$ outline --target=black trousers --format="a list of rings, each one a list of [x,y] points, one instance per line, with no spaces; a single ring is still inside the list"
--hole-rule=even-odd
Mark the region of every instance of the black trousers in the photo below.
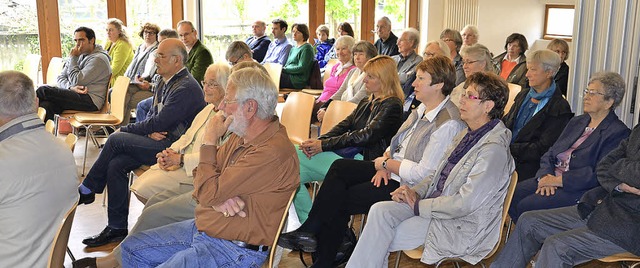
[[[36,90],[36,94],[39,100],[39,107],[45,108],[47,112],[46,115],[45,120],[53,120],[55,114],[59,114],[66,110],[93,111],[99,110],[95,105],[88,94],[80,94],[68,89],[64,89],[50,86],[41,86]]]
[[[348,227],[350,215],[367,213],[372,205],[377,202],[391,200],[390,193],[399,187],[399,182],[390,180],[388,184],[375,187],[370,181],[376,173],[373,161],[339,159],[332,164],[314,202],[308,218],[299,230],[315,233],[318,243],[317,250],[318,258],[315,264],[319,267],[330,267],[334,259]]]

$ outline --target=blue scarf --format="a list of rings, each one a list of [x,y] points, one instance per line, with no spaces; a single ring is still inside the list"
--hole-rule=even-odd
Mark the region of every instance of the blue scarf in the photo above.
[[[523,102],[518,112],[514,126],[512,132],[513,134],[511,143],[513,143],[518,135],[520,130],[528,123],[530,119],[542,109],[548,102],[553,95],[556,89],[556,84],[552,81],[549,88],[539,93],[532,88],[530,88],[527,96]],[[537,103],[535,103],[531,100],[535,99]]]

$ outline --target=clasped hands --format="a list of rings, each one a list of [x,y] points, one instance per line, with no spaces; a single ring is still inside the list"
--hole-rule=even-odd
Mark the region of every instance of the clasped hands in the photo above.
[[[538,182],[538,187],[535,193],[538,194],[542,196],[550,196],[555,194],[555,190],[560,187],[563,187],[562,178],[562,176],[555,176],[550,174],[546,174],[548,175],[542,176]]]
[[[177,169],[180,168],[181,158],[181,154],[176,152],[172,149],[168,148],[164,150],[163,151],[156,154],[157,162],[158,166],[163,170],[168,171],[172,171]]]
[[[411,188],[406,185],[402,185],[390,194],[393,201],[400,203],[404,203],[408,204],[412,209],[419,198],[418,194]]]
[[[309,139],[304,141],[300,144],[299,148],[310,160],[312,156],[313,156],[319,153],[323,152],[321,140],[317,139]]]

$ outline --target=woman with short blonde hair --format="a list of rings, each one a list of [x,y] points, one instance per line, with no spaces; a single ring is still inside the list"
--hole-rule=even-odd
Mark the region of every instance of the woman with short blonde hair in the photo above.
[[[125,72],[132,61],[134,56],[133,49],[122,21],[116,18],[112,18],[107,21],[106,31],[108,39],[105,48],[110,56],[112,74],[110,84],[113,85],[117,77],[125,74]]]

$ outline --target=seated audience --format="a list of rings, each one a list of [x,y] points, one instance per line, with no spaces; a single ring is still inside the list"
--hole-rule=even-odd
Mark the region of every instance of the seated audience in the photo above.
[[[499,268],[524,268],[537,253],[535,267],[572,267],[591,260],[625,252],[640,255],[640,247],[638,243],[640,215],[638,208],[640,203],[640,173],[637,167],[640,166],[640,127],[636,126],[629,137],[624,140],[598,163],[596,170],[596,176],[601,186],[586,193],[577,205],[566,207],[546,210],[530,211],[523,214],[514,231],[491,266]]]
[[[98,235],[84,239],[83,243],[91,247],[99,246],[112,242],[121,240],[127,235],[129,201],[128,172],[142,165],[151,165],[157,162],[156,154],[168,147],[184,134],[196,115],[205,105],[203,93],[198,83],[185,68],[187,57],[186,47],[177,39],[168,39],[161,42],[156,52],[157,73],[163,78],[158,86],[154,100],[155,104],[149,112],[149,117],[144,121],[121,127],[119,132],[110,135],[99,156],[79,188],[80,196],[79,204],[91,204],[95,199],[95,193],[102,193],[108,184],[109,189],[108,194],[108,226]]]
[[[358,104],[360,101],[368,96],[364,82],[364,78],[366,75],[363,70],[365,64],[371,59],[377,56],[377,50],[371,43],[364,41],[359,41],[352,47],[352,58],[356,68],[352,68],[347,75],[339,89],[335,92],[331,98],[327,100],[317,112],[317,118],[321,123],[327,108],[332,100],[336,100],[347,101]]]
[[[131,110],[136,108],[137,104],[143,100],[153,96],[152,88],[150,84],[156,70],[155,61],[155,57],[151,56],[157,48],[158,44],[157,37],[160,30],[159,26],[150,23],[146,23],[141,28],[139,35],[144,41],[138,48],[135,53],[132,61],[125,73],[125,76],[129,77],[131,82],[128,87],[125,99],[125,109],[124,118],[121,125],[127,125],[130,120]]]
[[[245,43],[241,41],[233,41],[229,46],[226,52],[225,57],[230,66],[235,66],[238,62],[253,61],[252,53],[250,47]]]
[[[309,37],[309,30],[306,24],[293,24],[292,29],[292,39],[296,42],[295,46],[290,49],[286,63],[283,67],[280,79],[280,87],[284,88],[301,89],[308,85],[314,58],[313,48],[307,41]]]
[[[285,129],[274,115],[277,102],[277,89],[269,76],[255,69],[242,69],[230,75],[225,99],[221,103],[220,108],[225,113],[214,116],[208,123],[197,173],[194,182],[195,189],[192,197],[198,202],[195,212],[195,220],[188,220],[141,232],[130,237],[122,246],[122,267],[154,266],[177,267],[219,267],[225,264],[237,267],[258,267],[267,259],[282,216],[287,210],[287,202],[298,184],[298,161]],[[227,125],[229,131],[233,132],[228,141],[218,148],[217,143],[227,130]],[[243,226],[243,228],[229,228],[229,226]],[[276,165],[278,172],[272,170]]]
[[[177,23],[177,29],[181,42],[186,46],[188,54],[188,58],[185,65],[188,70],[196,81],[203,81],[205,71],[208,66],[214,62],[211,54],[204,44],[202,44],[198,38],[197,31],[192,22],[184,20]]]
[[[2,186],[0,190],[0,250],[0,267],[46,267],[52,243],[67,211],[79,200],[76,190],[77,182],[77,170],[73,155],[67,146],[58,139],[45,131],[43,121],[37,117],[37,102],[33,83],[29,77],[17,71],[0,72],[0,182]]]
[[[45,120],[53,120],[55,114],[60,114],[65,110],[96,111],[100,110],[105,102],[109,80],[111,73],[111,68],[107,52],[99,45],[95,44],[95,33],[92,29],[84,27],[78,27],[74,33],[74,40],[76,44],[70,51],[68,60],[65,64],[61,73],[57,78],[57,87],[45,85],[40,87],[36,90],[36,94],[39,101],[38,105],[46,109],[46,115]]]
[[[367,222],[347,267],[387,267],[389,252],[413,249],[425,245],[421,261],[428,264],[433,264],[444,258],[459,258],[472,264],[479,262],[488,254],[499,241],[503,202],[507,193],[511,175],[514,169],[513,160],[509,153],[510,132],[500,120],[508,97],[508,88],[506,83],[495,74],[478,72],[467,78],[467,90],[461,99],[460,117],[469,127],[455,137],[437,168],[416,186],[403,185],[391,193],[390,201],[375,203],[369,212]]]
[[[523,89],[527,87],[527,79],[526,75],[527,71],[527,66],[525,52],[528,48],[528,44],[524,35],[518,33],[514,33],[507,37],[504,48],[506,51],[498,56],[494,57],[493,61],[496,69],[496,73],[498,74],[509,83],[517,84],[521,86]]]
[[[629,135],[630,129],[618,118],[614,110],[621,102],[625,92],[624,81],[621,76],[615,73],[595,73],[589,81],[587,89],[585,89],[583,103],[584,114],[571,119],[558,139],[540,159],[540,167],[535,176],[518,183],[508,214],[515,223],[525,211],[555,208],[574,205],[586,191],[599,186],[596,176],[596,164]]]
[[[230,73],[230,67],[226,64],[211,64],[205,73],[205,80],[202,81],[204,92],[204,99],[209,104],[196,115],[189,129],[176,141],[172,145],[156,155],[157,163],[135,180],[131,188],[132,192],[144,203],[155,194],[167,189],[178,187],[184,184],[193,185],[193,171],[198,165],[200,149],[204,133],[204,127],[207,121],[218,112],[217,106],[224,97],[227,80]],[[254,60],[250,56],[249,60]],[[245,43],[237,41],[245,45]]]
[[[557,53],[560,57],[562,61],[560,68],[554,79],[558,88],[559,88],[564,96],[567,96],[567,89],[568,81],[569,67],[566,63],[569,53],[569,46],[567,42],[561,39],[554,39],[547,45],[547,49],[551,50]]]
[[[338,25],[337,31],[338,33],[338,37],[345,36],[347,35],[352,37],[355,38],[355,34],[352,27],[351,26],[348,22],[343,22]],[[336,53],[335,48],[333,45],[330,50],[327,53],[324,60],[328,62],[331,59],[336,59],[337,57]]]
[[[540,159],[556,141],[567,124],[573,116],[571,109],[568,103],[562,96],[561,92],[557,89],[553,78],[559,67],[561,61],[557,54],[549,50],[539,50],[531,53],[526,65],[528,70],[527,75],[530,87],[524,88],[516,95],[513,106],[503,120],[505,124],[512,132],[512,137],[510,149],[515,161],[519,181],[534,177],[540,166]]]
[[[491,55],[491,52],[484,45],[478,44],[469,46],[463,47],[460,53],[462,57],[463,67],[464,72],[466,77],[467,77],[474,73],[479,72],[494,72]],[[461,95],[465,93],[464,83],[461,83],[452,90],[451,97],[452,101],[456,106],[460,107],[460,101]]]
[[[446,43],[450,50],[452,60],[454,65],[456,69],[456,85],[458,85],[464,81],[465,81],[465,75],[464,73],[462,59],[459,53],[463,43],[462,38],[459,32],[451,29],[445,29],[440,35],[440,39]]]
[[[353,64],[352,53],[352,49],[355,43],[354,37],[344,36],[337,39],[334,46],[337,52],[339,63],[336,64],[331,68],[329,77],[324,84],[324,89],[321,95],[317,98],[316,103],[322,105],[330,99],[338,90],[342,85],[351,69],[357,68]]]
[[[428,42],[425,46],[425,48],[423,54],[423,59],[425,59],[433,57],[439,55],[447,57],[452,60],[451,53],[449,47],[446,42],[440,39],[436,39],[438,40],[433,40]]]
[[[390,19],[385,16],[377,20],[375,32],[379,38],[374,44],[378,51],[378,55],[384,55],[393,56],[399,54],[398,49],[397,42],[398,38],[391,32],[392,26]]]
[[[116,18],[112,18],[107,21],[107,40],[105,48],[109,55],[112,74],[110,82],[110,85],[114,85],[116,78],[125,74],[125,72],[133,59],[134,55],[132,46],[128,35],[126,32],[122,21]]]
[[[352,114],[326,134],[315,140],[307,140],[300,145],[298,156],[300,160],[301,184],[308,182],[327,179],[321,188],[308,219],[305,221],[311,201],[307,189],[302,187],[299,189],[294,202],[300,221],[305,223],[297,231],[281,236],[279,243],[283,247],[311,252],[315,251],[315,237],[320,238],[318,251],[320,260],[314,264],[322,267],[331,265],[344,235],[347,222],[350,214],[366,211],[372,202],[387,199],[389,192],[398,187],[399,182],[393,181],[378,188],[373,188],[370,181],[376,172],[371,161],[381,156],[391,143],[391,139],[400,127],[401,105],[402,94],[394,62],[390,56],[376,56],[363,67],[366,74],[365,82],[367,91],[371,94],[369,100],[363,100]],[[345,167],[333,161],[342,158],[337,149],[347,147],[354,149],[362,149],[364,158],[362,171],[352,172],[351,167]],[[301,233],[314,241],[311,247],[298,243]],[[357,207],[356,212],[347,209],[352,205]],[[364,172],[371,175],[355,176],[359,172]],[[337,210],[342,206],[345,210]],[[363,160],[362,156],[355,159]],[[418,153],[418,158],[423,155]]]
[[[466,25],[460,32],[463,42],[461,50],[465,47],[474,45],[478,43],[479,37],[479,33],[478,28],[474,25]]]
[[[263,64],[268,63],[277,63],[284,66],[287,62],[288,57],[292,46],[287,39],[285,35],[288,28],[287,22],[281,19],[276,19],[272,21],[272,33],[274,36],[274,40],[270,44],[267,51],[264,59],[261,63]]]
[[[397,42],[399,54],[392,57],[397,64],[397,71],[399,76],[400,82],[403,85],[408,82],[409,77],[410,77],[416,72],[415,67],[424,59],[415,52],[415,51],[419,43],[420,35],[416,29],[412,28],[409,28],[403,32]]]
[[[317,39],[314,39],[314,48],[316,52],[315,57],[321,69],[324,69],[328,61],[324,59],[328,53],[333,47],[334,43],[337,40],[333,38],[329,38],[329,28],[325,25],[320,25],[316,30]]]
[[[265,57],[271,41],[267,35],[265,35],[266,25],[264,21],[257,20],[252,24],[252,28],[253,36],[247,38],[245,42],[250,48],[253,55],[253,59],[258,62],[262,62]]]

